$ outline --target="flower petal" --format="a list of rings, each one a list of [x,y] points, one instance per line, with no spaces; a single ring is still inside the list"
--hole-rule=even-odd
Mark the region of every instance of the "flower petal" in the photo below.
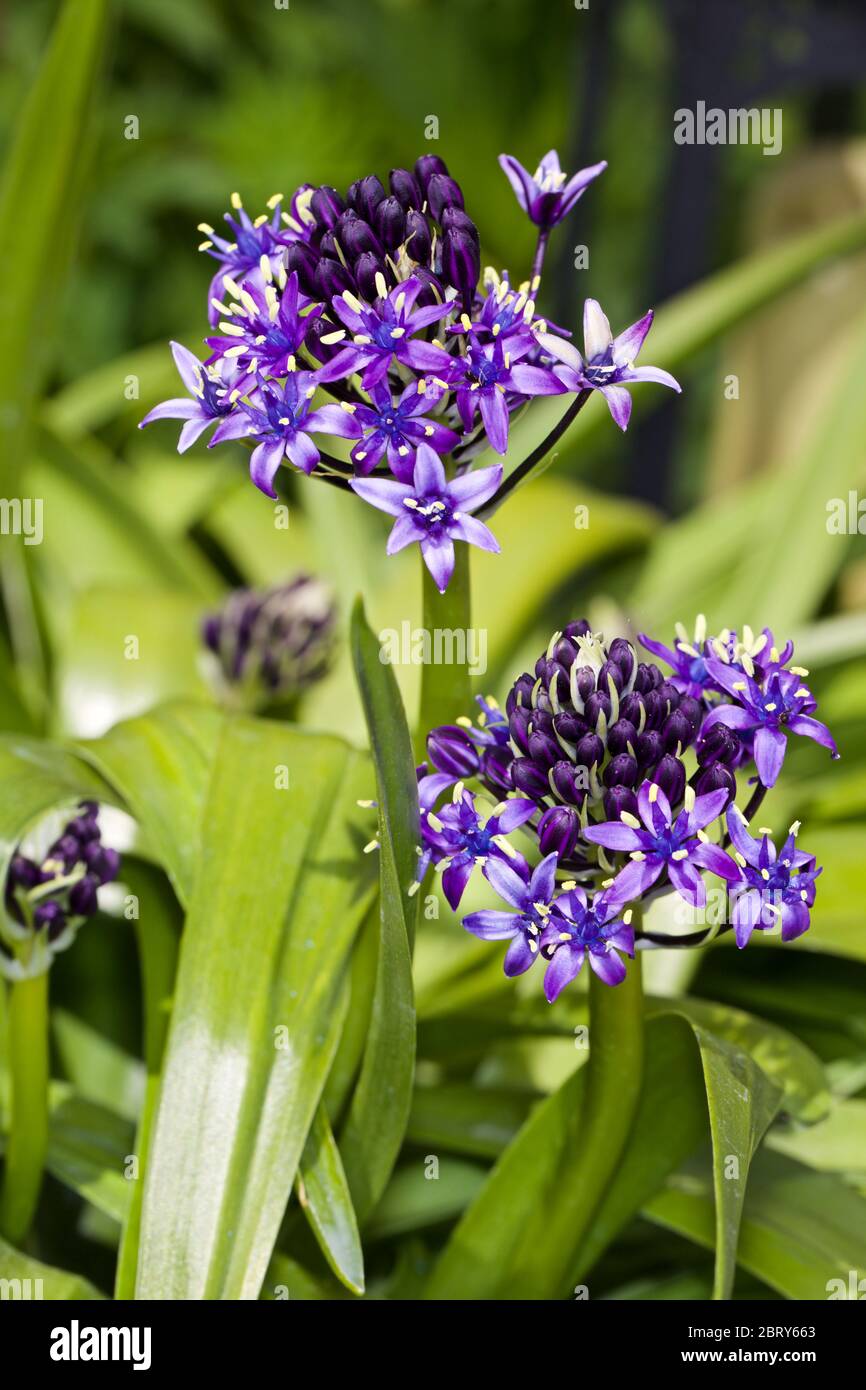
[[[612,345],[613,340],[609,322],[598,301],[587,297],[584,307],[584,318],[583,322],[584,332],[585,353],[588,360],[604,355]]]
[[[255,447],[250,460],[250,476],[255,485],[268,496],[275,499],[277,495],[273,488],[273,480],[285,454],[285,442],[281,439],[276,440],[267,440]]]
[[[548,1002],[553,1003],[564,988],[576,978],[584,962],[585,952],[583,947],[563,942],[556,950],[546,970],[544,978],[544,991]]]
[[[404,499],[414,497],[414,488],[396,481],[368,478],[355,478],[350,481],[350,487],[367,502],[393,516],[403,516],[406,511]]]
[[[453,542],[447,538],[442,538],[436,541],[431,541],[427,536],[421,539],[421,550],[424,561],[440,593],[444,593],[453,573],[455,561]]]
[[[778,729],[773,729],[765,725],[758,728],[754,742],[754,756],[759,778],[765,787],[770,788],[774,786],[783,765],[787,742],[785,734]]]

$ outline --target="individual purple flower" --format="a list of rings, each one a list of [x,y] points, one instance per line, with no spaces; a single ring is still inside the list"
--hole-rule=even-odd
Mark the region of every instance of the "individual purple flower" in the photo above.
[[[499,544],[486,525],[470,514],[493,495],[502,479],[502,467],[498,465],[469,472],[448,482],[441,460],[428,444],[418,445],[412,484],[368,478],[354,478],[350,485],[360,497],[396,518],[387,543],[387,553],[391,555],[413,543],[419,543],[424,561],[440,592],[445,591],[454,569],[454,540],[460,540],[492,552],[499,552]]]
[[[564,988],[576,978],[588,956],[591,969],[606,985],[615,986],[626,977],[626,967],[618,951],[634,957],[634,931],[630,924],[631,912],[622,913],[622,903],[610,900],[605,893],[598,894],[590,903],[583,888],[576,886],[562,893],[555,901],[540,940],[540,951],[549,962],[544,979],[545,996],[552,1004]]]
[[[253,285],[243,288],[238,299],[231,305],[223,304],[219,306],[226,317],[220,322],[222,336],[207,337],[206,342],[213,351],[212,361],[224,358],[236,361],[239,368],[252,375],[263,374],[282,376],[296,369],[295,355],[303,341],[311,322],[321,314],[322,306],[316,305],[303,315],[299,312],[300,306],[298,275],[293,272],[286,281],[281,294],[270,280],[260,289]]]
[[[670,666],[673,673],[671,683],[685,695],[701,700],[709,690],[717,691],[716,683],[710,678],[706,664],[707,625],[705,616],[701,613],[696,620],[694,638],[691,638],[682,624],[677,624],[675,641],[672,647],[639,633],[639,640],[642,646]]]
[[[499,337],[507,338],[517,333],[523,334],[534,327],[542,327],[543,321],[535,316],[535,303],[525,286],[519,289],[512,288],[507,270],[500,275],[488,268],[485,272],[485,294],[471,326],[472,333],[480,340],[486,341]],[[448,330],[452,333],[466,333],[466,322],[458,322]]]
[[[706,890],[699,870],[708,869],[730,883],[740,878],[738,866],[720,847],[711,843],[703,832],[721,813],[728,801],[728,792],[722,789],[696,798],[691,788],[686,788],[684,807],[674,821],[668,798],[656,783],[644,782],[637,797],[639,818],[623,811],[619,822],[612,821],[586,827],[584,838],[611,850],[628,852],[632,860],[616,877],[608,892],[610,900],[622,903],[638,899],[652,887],[665,871],[672,885],[687,902],[694,906],[703,906],[706,901]]]
[[[349,415],[338,406],[329,404],[312,411],[310,404],[316,388],[317,374],[306,372],[291,372],[282,386],[262,379],[248,401],[239,402],[239,408],[218,427],[210,442],[209,448],[228,439],[252,437],[258,441],[250,459],[250,474],[253,482],[268,496],[274,498],[273,480],[284,458],[308,475],[320,460],[319,450],[310,436],[312,432],[319,431],[345,437],[354,437],[358,432]]]
[[[754,929],[765,930],[781,925],[781,938],[785,942],[795,939],[807,931],[810,925],[810,911],[816,896],[815,880],[823,870],[815,866],[815,858],[796,849],[796,838],[800,823],[792,824],[781,851],[777,850],[768,830],[759,830],[760,840],[749,835],[744,814],[733,804],[727,812],[728,831],[742,871],[742,886],[736,891],[732,918],[738,947],[745,948]]]
[[[505,154],[499,155],[499,162],[514,191],[520,206],[534,224],[545,230],[557,225],[570,211],[592,181],[606,169],[608,162],[602,161],[577,172],[569,180],[561,169],[557,152],[552,149],[543,157],[533,176],[514,156]]]
[[[499,897],[512,906],[512,911],[484,910],[468,914],[462,921],[464,928],[482,940],[510,940],[503,964],[506,976],[515,976],[526,972],[539,954],[541,935],[547,925],[556,888],[555,874],[558,860],[554,852],[542,859],[531,873],[526,865],[506,863],[498,858],[489,858],[482,871]]]
[[[536,347],[536,341],[531,333],[505,339],[498,337],[488,346],[471,340],[464,359],[464,377],[456,386],[456,401],[466,433],[472,431],[477,408],[480,412],[489,442],[496,452],[505,455],[508,447],[509,412],[506,396],[510,392],[525,397],[560,394],[566,388],[555,373],[544,368],[519,361]]]
[[[446,392],[445,386],[430,379],[424,378],[408,384],[395,403],[390,389],[383,381],[370,387],[372,405],[360,404],[349,408],[364,435],[352,449],[351,458],[360,473],[366,476],[386,456],[389,467],[399,481],[409,484],[412,480],[418,443],[425,442],[439,454],[449,453],[459,442],[460,437],[455,431],[426,417],[439,404]]]
[[[490,856],[518,861],[522,858],[504,837],[529,820],[536,811],[535,803],[523,798],[512,798],[498,804],[484,820],[479,813],[475,796],[458,782],[452,801],[436,812],[427,812],[425,818],[429,832],[425,837],[439,853],[439,859],[447,864],[442,877],[443,892],[452,909],[456,910],[467,886],[474,866],[485,864]]]
[[[182,453],[189,449],[209,426],[229,415],[234,407],[233,397],[236,388],[232,380],[234,369],[229,367],[229,380],[225,380],[219,371],[206,367],[184,345],[171,341],[171,350],[181,379],[190,393],[189,397],[173,398],[156,405],[140,422],[139,429],[159,419],[179,419],[185,421],[179,437],[178,452]]]
[[[333,374],[347,375],[362,371],[362,382],[366,391],[383,379],[394,359],[418,372],[444,374],[452,369],[452,359],[442,348],[413,336],[451,311],[449,303],[436,303],[413,311],[414,304],[423,287],[419,277],[412,277],[388,292],[384,277],[381,273],[376,277],[379,296],[375,306],[364,304],[348,291],[333,298],[332,309],[353,336],[353,342],[340,350],[328,365]]]
[[[270,213],[253,220],[243,207],[239,194],[233,193],[231,199],[233,213],[223,214],[232,234],[230,238],[220,237],[208,223],[200,223],[198,229],[208,238],[198,247],[220,263],[211,283],[208,298],[210,322],[216,323],[220,311],[212,306],[212,299],[220,300],[224,292],[224,278],[227,274],[238,286],[245,284],[263,286],[263,258],[268,262],[270,274],[277,270],[287,238],[304,232],[301,209],[305,202],[302,189],[297,191],[292,202],[293,216],[288,218],[289,227],[294,229],[287,234],[282,229],[283,212],[281,195],[275,195],[267,202]]]
[[[707,663],[709,674],[735,703],[719,705],[705,717],[703,731],[720,721],[742,735],[754,735],[754,756],[760,782],[767,788],[774,786],[783,765],[789,733],[805,736],[828,748],[834,759],[839,757],[832,735],[825,725],[811,716],[817,705],[814,697],[798,673],[777,668],[760,684],[743,670],[711,657]]]
[[[680,393],[681,388],[673,376],[664,370],[647,366],[635,367],[634,362],[648,333],[653,320],[652,310],[614,339],[608,320],[597,301],[587,298],[584,308],[584,330],[585,356],[573,344],[558,336],[544,333],[538,335],[538,340],[544,350],[563,364],[556,372],[571,391],[598,390],[604,395],[614,421],[624,431],[631,415],[632,401],[627,387],[637,382],[647,381],[665,385]]]

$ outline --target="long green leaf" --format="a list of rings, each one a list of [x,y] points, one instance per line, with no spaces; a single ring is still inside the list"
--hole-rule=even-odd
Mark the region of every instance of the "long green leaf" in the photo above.
[[[332,1270],[351,1292],[361,1295],[364,1291],[364,1263],[357,1223],[339,1151],[322,1104],[316,1111],[300,1162],[300,1171],[296,1186],[298,1197],[309,1223]]]
[[[203,820],[200,872],[196,875],[184,934],[162,1084],[145,1179],[137,1289],[137,1298],[253,1298],[258,1295],[300,1157],[342,1027],[348,954],[368,897],[359,875],[360,828],[355,803],[370,777],[367,762],[336,740],[304,735],[281,725],[240,719],[226,724],[221,733]],[[163,782],[157,765],[150,776],[157,790]]]
[[[367,625],[359,599],[352,618],[353,659],[370,735],[378,793],[380,834],[380,941],[376,981],[368,1039],[361,1072],[341,1138],[340,1148],[356,1211],[361,1225],[380,1199],[397,1157],[405,1133],[411,1102],[415,1054],[415,1021],[410,954],[417,908],[407,894],[415,875],[419,819],[417,789],[409,733],[393,670],[380,660],[378,643]]]
[[[35,82],[24,105],[0,184],[0,262],[6,268],[0,284],[0,493],[6,498],[21,498],[27,491],[22,485],[29,421],[37,393],[50,365],[53,322],[60,287],[83,198],[83,169],[88,148],[89,118],[95,96],[108,14],[107,0],[65,0]],[[7,614],[25,691],[31,703],[39,701],[44,665],[28,572],[29,552],[22,535],[5,537],[0,563]]]

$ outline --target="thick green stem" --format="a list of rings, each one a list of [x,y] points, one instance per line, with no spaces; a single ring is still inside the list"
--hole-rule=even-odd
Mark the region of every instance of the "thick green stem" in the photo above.
[[[421,675],[421,691],[416,751],[419,758],[423,756],[426,737],[429,730],[444,723],[453,723],[458,716],[472,716],[469,665],[471,634],[471,614],[469,546],[459,542],[455,546],[455,569],[445,593],[441,595],[422,561],[423,585],[423,624],[429,647]]]
[[[579,1148],[573,1159],[582,1180],[568,1183],[564,1207],[557,1210],[556,1221],[568,1230],[572,1254],[570,1267],[561,1271],[560,1287],[565,1287],[574,1272],[582,1243],[607,1188],[614,1177],[629,1136],[642,1086],[644,1046],[644,1024],[640,953],[629,963],[626,979],[619,985],[611,988],[591,973],[589,991],[590,1012],[589,1031],[589,1055],[579,1129]]]
[[[14,982],[10,989],[8,1016],[11,1087],[11,1124],[8,1138],[3,1186],[0,1195],[0,1232],[13,1244],[20,1244],[29,1230],[37,1206],[47,1145],[48,1119],[48,976],[46,972]]]

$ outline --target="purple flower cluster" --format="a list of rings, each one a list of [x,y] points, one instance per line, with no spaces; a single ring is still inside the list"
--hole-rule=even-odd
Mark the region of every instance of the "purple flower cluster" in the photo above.
[[[818,873],[814,858],[795,849],[796,824],[778,852],[767,829],[755,840],[746,828],[781,766],[775,734],[802,733],[837,751],[828,730],[810,716],[816,702],[802,682],[807,672],[791,666],[792,644],[779,651],[769,630],[708,636],[701,618],[693,641],[680,629],[673,649],[642,636],[642,644],[674,669],[667,678],[657,664],[640,662],[633,644],[619,637],[608,645],[582,620],[557,631],[531,671],[514,681],[503,712],[492,700],[481,701],[481,718],[432,729],[427,740],[428,763],[419,768],[420,831],[418,884],[432,865],[442,871],[446,899],[457,910],[475,865],[511,910],[474,911],[464,918],[465,929],[484,939],[507,939],[506,974],[523,973],[539,955],[548,961],[544,990],[551,1001],[578,974],[585,958],[603,981],[616,985],[626,974],[620,954],[641,946],[679,944],[676,937],[659,939],[632,927],[629,906],[640,909],[653,891],[672,890],[694,909],[707,904],[706,872],[725,884],[737,945],[745,946],[753,931],[780,926],[783,942],[808,930]],[[755,785],[747,813],[736,807],[739,773]],[[480,807],[485,796],[496,802],[485,816]]]
[[[116,878],[120,863],[118,852],[102,844],[96,802],[82,802],[46,855],[37,860],[18,850],[11,859],[5,886],[5,913],[0,914],[0,973],[13,979],[47,970],[54,955],[70,946],[83,922],[98,910],[98,888]]]
[[[488,446],[502,456],[508,451],[511,418],[538,396],[602,392],[618,425],[625,429],[631,407],[628,385],[646,379],[680,389],[667,372],[632,365],[652,320],[650,313],[615,339],[597,302],[588,299],[585,312],[585,357],[535,311],[548,235],[606,166],[601,162],[566,179],[552,150],[532,177],[511,155],[500,159],[521,206],[539,230],[536,257],[526,281],[514,287],[507,272],[481,271],[479,230],[465,209],[463,191],[436,154],[419,157],[412,169],[392,169],[387,188],[375,174],[359,179],[343,194],[331,186],[301,187],[285,210],[280,195],[269,200],[268,212],[252,220],[235,193],[225,237],[204,223],[201,249],[220,264],[210,286],[208,351],[201,360],[179,343],[171,347],[187,395],[159,403],[141,423],[172,417],[184,421],[178,448],[183,451],[211,427],[210,446],[241,439],[251,448],[250,473],[255,486],[272,498],[281,465],[353,490],[368,503],[397,517],[388,552],[416,542],[440,591],[447,586],[454,568],[454,540],[498,550],[493,534],[470,512],[493,502],[504,475],[499,463],[473,471],[473,459]],[[327,436],[345,442],[333,456],[322,447]]]
[[[318,579],[302,574],[288,582],[264,590],[234,589],[217,612],[207,615],[202,624],[202,639],[217,668],[219,683],[224,691],[256,707],[293,699],[327,672],[335,649],[336,611],[330,589]]]

